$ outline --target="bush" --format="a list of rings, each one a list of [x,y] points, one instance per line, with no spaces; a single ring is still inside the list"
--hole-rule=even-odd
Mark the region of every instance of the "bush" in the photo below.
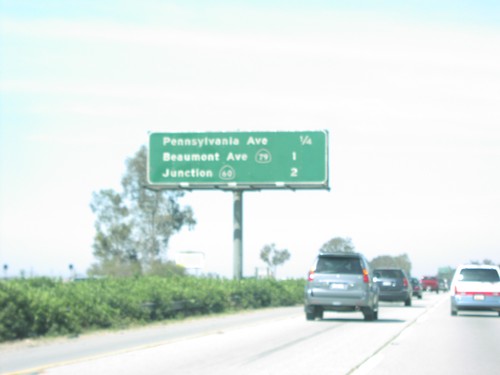
[[[94,329],[127,327],[131,324],[141,324],[188,316],[217,313],[234,310],[293,305],[302,303],[304,280],[294,280],[278,281],[271,279],[258,280],[254,279],[233,280],[179,276],[162,277],[157,275],[146,277],[93,279],[76,282],[67,282],[45,278],[21,279],[0,281],[0,342],[4,341],[49,335],[58,335],[75,334]]]

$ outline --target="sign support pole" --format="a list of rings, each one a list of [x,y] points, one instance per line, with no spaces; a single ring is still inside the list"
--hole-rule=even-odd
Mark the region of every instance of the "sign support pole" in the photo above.
[[[243,267],[242,268],[243,262],[242,258],[243,256],[242,236],[243,232],[242,213],[243,190],[234,190],[233,193],[233,277],[238,280],[242,279]]]

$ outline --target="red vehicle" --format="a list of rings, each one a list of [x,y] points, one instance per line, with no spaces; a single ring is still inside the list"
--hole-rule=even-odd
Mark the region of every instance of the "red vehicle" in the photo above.
[[[429,291],[434,291],[438,294],[440,289],[439,286],[439,281],[438,277],[434,276],[424,276],[420,281],[424,290]]]

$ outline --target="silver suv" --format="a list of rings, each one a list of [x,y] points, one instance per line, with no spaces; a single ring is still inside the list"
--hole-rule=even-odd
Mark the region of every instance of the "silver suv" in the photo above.
[[[307,320],[322,319],[324,311],[350,312],[361,311],[365,320],[370,321],[378,319],[379,288],[373,281],[373,276],[370,270],[368,262],[363,255],[356,253],[320,253],[315,260],[309,272],[305,292],[305,312]]]

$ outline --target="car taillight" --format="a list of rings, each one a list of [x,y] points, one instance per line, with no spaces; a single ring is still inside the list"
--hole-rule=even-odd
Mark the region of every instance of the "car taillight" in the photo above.
[[[369,283],[369,278],[368,271],[365,269],[363,269],[363,282],[365,283]]]
[[[315,276],[315,271],[312,269],[311,269],[308,274],[308,281],[313,281]]]
[[[407,278],[403,278],[403,283],[404,287],[408,287],[409,284]]]
[[[459,290],[456,285],[454,289],[454,293],[455,295],[464,296],[472,296],[476,295],[493,296],[499,296],[500,294],[500,293],[496,292],[489,292],[483,291],[485,292],[479,291],[459,291]]]

